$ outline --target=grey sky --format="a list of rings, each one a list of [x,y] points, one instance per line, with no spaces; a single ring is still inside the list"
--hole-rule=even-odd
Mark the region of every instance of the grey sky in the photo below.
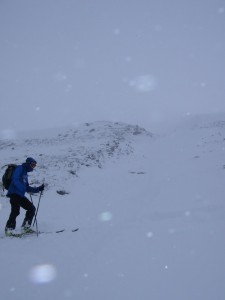
[[[138,124],[147,127],[151,122],[188,114],[225,111],[225,0],[71,0],[0,0],[0,91],[1,107],[0,130],[10,128],[15,129],[52,127],[96,120],[121,121]]]

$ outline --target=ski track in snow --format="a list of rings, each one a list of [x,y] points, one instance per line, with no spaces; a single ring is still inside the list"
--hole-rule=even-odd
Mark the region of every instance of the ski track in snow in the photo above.
[[[30,175],[30,182],[39,185],[44,177],[47,187],[41,200],[38,218],[39,231],[50,231],[80,227],[78,232],[73,233],[68,230],[59,235],[53,234],[28,237],[21,239],[1,239],[1,270],[0,275],[1,289],[0,293],[1,299],[85,299],[113,299],[196,300],[224,300],[225,250],[224,234],[225,224],[224,186],[225,172],[224,162],[225,142],[225,115],[211,115],[195,117],[180,123],[172,130],[162,134],[152,134],[137,126],[120,123],[100,122],[85,124],[75,128],[54,130],[43,137],[42,133],[31,138],[20,139],[9,141],[4,140],[0,141],[1,164],[23,162],[26,156],[32,156],[38,160],[37,170]],[[2,193],[0,212],[1,236],[10,210],[8,201]],[[18,228],[24,216],[23,209],[17,221]],[[38,196],[33,196],[34,203],[38,202]]]

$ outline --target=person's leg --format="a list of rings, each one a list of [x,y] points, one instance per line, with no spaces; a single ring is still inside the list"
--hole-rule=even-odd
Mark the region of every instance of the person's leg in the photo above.
[[[16,219],[17,217],[20,213],[20,197],[14,194],[12,194],[10,198],[11,210],[11,212],[8,220],[6,224],[5,230],[11,229],[12,230],[16,228]]]
[[[35,214],[36,209],[32,202],[30,201],[25,197],[23,197],[22,199],[21,197],[20,205],[22,208],[26,210],[26,214],[24,220],[21,227],[28,228],[31,226],[33,218]]]

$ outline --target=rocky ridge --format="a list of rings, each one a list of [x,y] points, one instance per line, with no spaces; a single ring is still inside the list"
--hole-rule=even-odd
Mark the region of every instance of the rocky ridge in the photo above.
[[[104,164],[109,160],[117,160],[124,156],[131,155],[134,151],[134,145],[140,137],[153,138],[152,134],[144,129],[136,125],[131,125],[123,123],[103,122],[94,122],[92,123],[86,123],[74,128],[65,129],[58,132],[55,130],[51,137],[36,138],[34,134],[33,138],[18,140],[0,140],[0,151],[7,149],[8,156],[2,159],[2,165],[9,163],[16,163],[20,164],[28,156],[32,156],[37,159],[38,165],[35,174],[36,181],[31,183],[39,184],[44,176],[49,185],[60,185],[56,180],[56,175],[59,171],[62,177],[65,181],[74,177],[78,177],[79,172],[82,168],[93,167],[103,168]]]

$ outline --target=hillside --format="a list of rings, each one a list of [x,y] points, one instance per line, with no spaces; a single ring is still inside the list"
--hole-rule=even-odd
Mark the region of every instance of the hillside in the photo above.
[[[225,115],[197,116],[181,122],[161,134],[151,133],[137,126],[119,123],[101,122],[80,125],[75,128],[53,130],[45,134],[39,133],[13,140],[0,140],[0,151],[2,164],[10,162],[22,162],[26,156],[34,156],[38,162],[37,170],[30,176],[30,183],[39,184],[45,178],[46,190],[41,201],[38,217],[38,224],[41,231],[50,232],[64,228],[68,230],[59,234],[48,234],[20,239],[0,238],[1,248],[0,299],[80,299],[103,299],[112,300],[117,299],[190,300],[224,300],[225,250],[224,234],[225,224],[224,183]],[[4,235],[4,227],[10,208],[7,200],[2,194],[0,216],[0,235]],[[25,212],[22,209],[17,225],[18,229]],[[69,230],[79,226],[79,231],[73,233]],[[39,197],[33,197],[33,201],[37,203]]]
[[[0,148],[2,152],[1,157],[5,164],[10,162],[19,163],[24,160],[28,155],[33,156],[38,160],[38,176],[40,182],[46,176],[48,185],[52,185],[59,186],[59,179],[62,184],[70,179],[74,180],[73,176],[78,176],[78,173],[83,169],[90,167],[94,167],[102,168],[107,161],[131,154],[134,150],[132,145],[135,140],[138,141],[138,136],[145,136],[151,138],[152,134],[140,127],[121,123],[101,122],[87,123],[74,128],[54,129],[46,132],[42,131],[30,134],[28,131],[28,138],[24,138],[26,133],[13,140],[4,140],[0,141]],[[60,178],[55,175],[60,172]],[[37,178],[37,173],[34,177]]]

